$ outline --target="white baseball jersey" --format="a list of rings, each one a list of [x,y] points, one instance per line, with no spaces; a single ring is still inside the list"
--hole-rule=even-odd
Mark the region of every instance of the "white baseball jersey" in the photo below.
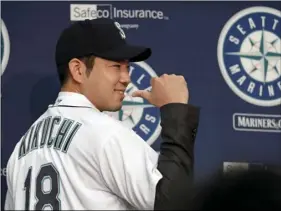
[[[153,209],[157,183],[163,177],[157,169],[158,154],[133,131],[127,128],[120,122],[97,110],[85,96],[77,93],[61,92],[54,105],[49,106],[47,110],[30,128],[17,144],[8,162],[7,169],[7,177],[8,189],[5,206],[5,210],[40,210],[44,209],[65,210],[98,210]]]

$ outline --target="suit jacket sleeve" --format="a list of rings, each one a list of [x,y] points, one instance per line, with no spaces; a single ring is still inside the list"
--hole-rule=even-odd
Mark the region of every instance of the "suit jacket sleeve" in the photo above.
[[[175,103],[171,104],[168,104],[160,108],[161,114],[161,121],[162,130],[161,134],[163,141],[160,148],[160,153],[158,161],[158,169],[161,173],[163,177],[157,184],[156,191],[154,209],[157,210],[171,210],[184,209],[184,198],[186,198],[189,193],[189,189],[192,182],[193,168],[193,161],[194,157],[193,153],[195,138],[196,137],[199,120],[199,108],[186,104]]]

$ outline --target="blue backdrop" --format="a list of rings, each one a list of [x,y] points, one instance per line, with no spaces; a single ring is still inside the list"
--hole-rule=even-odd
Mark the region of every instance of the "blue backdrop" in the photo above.
[[[55,44],[62,29],[73,21],[80,19],[99,16],[108,16],[117,20],[124,29],[128,41],[151,46],[153,53],[152,57],[146,62],[157,75],[165,73],[183,74],[187,80],[190,91],[190,103],[201,106],[201,117],[195,149],[195,173],[197,179],[207,177],[223,165],[224,161],[247,162],[257,162],[281,165],[281,118],[280,47],[281,24],[280,15],[281,2],[94,2],[2,2],[2,20],[5,24],[7,30],[2,29],[1,49],[2,61],[7,60],[7,65],[1,77],[1,101],[1,149],[2,160],[1,189],[3,206],[6,189],[5,167],[9,157],[15,145],[27,129],[54,100],[59,90],[59,86],[54,59]],[[153,130],[150,135],[154,141],[152,147],[157,150],[161,141]],[[251,81],[260,88],[248,92]],[[140,71],[147,71],[147,67],[139,66]],[[227,52],[232,52],[234,56],[230,57],[225,56]],[[262,39],[266,41],[265,48],[260,48],[263,44]],[[275,8],[274,12],[263,7]],[[256,6],[262,6],[262,8],[250,8]],[[239,86],[238,78],[243,85]],[[266,59],[270,56],[274,59]],[[245,80],[241,79],[245,74]],[[234,67],[237,63],[238,69]]]

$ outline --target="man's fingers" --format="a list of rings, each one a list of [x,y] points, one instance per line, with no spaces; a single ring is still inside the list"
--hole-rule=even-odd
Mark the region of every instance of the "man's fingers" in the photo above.
[[[150,81],[150,83],[152,86],[155,82],[155,79],[159,77],[152,77]]]
[[[150,101],[151,97],[151,93],[147,91],[142,90],[138,90],[138,91],[133,92],[132,96],[135,97],[140,97],[145,99],[149,101]]]

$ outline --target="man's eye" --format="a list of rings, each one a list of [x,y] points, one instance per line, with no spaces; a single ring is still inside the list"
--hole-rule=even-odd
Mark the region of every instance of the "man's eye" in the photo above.
[[[113,67],[118,68],[122,67],[120,66],[122,65],[116,64],[114,65],[113,66]]]

